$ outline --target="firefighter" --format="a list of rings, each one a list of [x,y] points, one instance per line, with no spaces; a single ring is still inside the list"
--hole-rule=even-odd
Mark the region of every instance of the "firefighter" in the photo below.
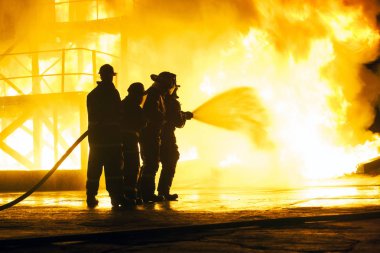
[[[146,125],[146,119],[143,113],[141,106],[144,94],[144,84],[137,82],[131,84],[128,89],[128,95],[122,100],[121,109],[122,116],[121,123],[121,129],[123,149],[124,168],[123,169],[124,193],[128,203],[133,204],[140,200],[137,196],[137,184],[140,172],[140,166],[139,139],[141,131]]]
[[[144,113],[147,119],[147,126],[141,130],[141,153],[143,164],[141,171],[141,176],[139,184],[139,191],[144,202],[148,202],[163,201],[162,197],[154,194],[155,190],[155,179],[159,166],[160,154],[161,131],[165,118],[165,110],[164,97],[176,83],[176,75],[169,72],[162,72],[158,75],[151,74],[151,78],[154,82],[150,88],[148,88],[146,92],[147,96],[143,108]]]
[[[100,67],[99,72],[101,80],[97,82],[98,85],[88,94],[87,99],[88,125],[89,154],[86,186],[87,202],[88,207],[93,208],[99,203],[96,197],[98,191],[100,178],[104,167],[106,186],[113,207],[118,207],[123,204],[122,177],[122,173],[121,169],[122,163],[122,156],[120,132],[120,105],[121,101],[119,93],[113,83],[113,78],[116,74],[112,66],[107,64]]]
[[[177,194],[170,194],[170,190],[173,180],[176,168],[176,166],[180,156],[176,142],[175,129],[184,127],[186,120],[190,120],[194,115],[189,111],[185,112],[181,111],[181,106],[178,100],[177,90],[181,86],[176,85],[173,91],[166,95],[165,97],[166,119],[162,129],[161,136],[161,142],[160,157],[162,168],[157,189],[158,195],[169,201],[177,200],[178,196]]]

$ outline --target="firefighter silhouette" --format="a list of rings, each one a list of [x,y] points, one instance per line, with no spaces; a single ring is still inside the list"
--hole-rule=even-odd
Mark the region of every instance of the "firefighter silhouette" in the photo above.
[[[194,115],[189,111],[185,112],[181,111],[181,106],[178,100],[177,90],[181,86],[177,85],[174,88],[174,90],[165,96],[165,103],[166,113],[165,122],[162,128],[161,136],[160,157],[162,168],[157,189],[159,196],[161,196],[166,200],[177,200],[178,196],[177,194],[170,194],[170,190],[173,180],[176,168],[180,155],[176,141],[175,129],[184,127],[186,120],[190,120]]]
[[[141,147],[141,155],[143,163],[141,170],[141,175],[139,185],[139,191],[144,202],[160,201],[164,200],[161,196],[155,195],[155,180],[157,171],[158,171],[160,159],[161,131],[164,124],[166,110],[164,100],[165,95],[168,94],[169,90],[175,86],[176,82],[176,75],[169,72],[162,72],[158,75],[151,74],[151,78],[154,82],[151,87],[148,88],[146,92],[147,96],[143,108],[144,113],[147,119],[147,126],[142,129],[140,141]]]
[[[137,185],[140,173],[140,163],[139,140],[141,131],[146,125],[146,119],[144,115],[143,110],[140,105],[142,104],[144,93],[144,84],[137,82],[131,84],[128,89],[128,95],[121,101],[121,132],[123,148],[123,153],[124,165],[123,170],[124,192],[127,202],[134,205],[139,199],[137,193]]]
[[[90,150],[89,152],[86,187],[87,201],[87,205],[91,208],[99,204],[96,195],[98,194],[99,182],[103,168],[105,173],[106,188],[111,199],[111,203],[113,207],[118,207],[123,204],[122,177],[122,173],[121,168],[122,164],[122,160],[119,116],[120,118],[120,105],[121,99],[118,91],[113,84],[113,78],[116,74],[112,66],[108,64],[104,64],[99,70],[101,81],[97,82],[98,85],[88,94],[87,99],[88,125],[88,138]]]

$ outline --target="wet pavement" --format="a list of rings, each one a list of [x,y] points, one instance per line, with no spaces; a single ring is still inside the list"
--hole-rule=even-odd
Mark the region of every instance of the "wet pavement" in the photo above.
[[[133,208],[112,210],[107,194],[104,190],[99,193],[100,205],[94,209],[87,209],[85,202],[85,191],[75,191],[37,192],[19,204],[0,213],[0,252],[177,252],[380,252],[380,180],[371,177],[371,184],[362,184],[367,180],[334,182],[326,186],[314,186],[294,188],[210,189],[175,189],[180,196],[179,201],[146,204]],[[18,197],[22,193],[0,193],[0,206]]]

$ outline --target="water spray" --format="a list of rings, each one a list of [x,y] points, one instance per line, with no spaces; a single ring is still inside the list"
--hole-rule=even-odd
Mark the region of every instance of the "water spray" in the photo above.
[[[254,89],[251,87],[238,87],[226,91],[210,99],[193,111],[194,119],[202,122],[208,124],[228,130],[233,131],[239,131],[248,135],[255,144],[262,146],[266,146],[270,143],[268,139],[266,129],[268,125],[268,121],[266,111]]]

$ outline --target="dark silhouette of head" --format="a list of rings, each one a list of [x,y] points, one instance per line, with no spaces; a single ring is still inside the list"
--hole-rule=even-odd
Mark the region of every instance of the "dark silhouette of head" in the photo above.
[[[128,93],[132,95],[144,95],[145,89],[144,90],[144,86],[143,84],[139,82],[135,82],[130,85],[128,89]]]
[[[109,64],[105,64],[100,67],[99,72],[101,80],[104,81],[112,82],[114,76],[116,76],[116,72],[115,74],[113,67]]]
[[[137,102],[135,103],[141,104],[143,99],[144,94],[145,96],[145,91],[144,86],[143,84],[139,82],[135,82],[130,85],[128,89],[128,96],[135,101]]]
[[[162,91],[166,93],[167,92],[175,85],[176,85],[176,75],[172,73],[165,71],[166,72],[162,72],[158,75],[153,74],[150,76],[153,81],[158,84],[158,86]]]

